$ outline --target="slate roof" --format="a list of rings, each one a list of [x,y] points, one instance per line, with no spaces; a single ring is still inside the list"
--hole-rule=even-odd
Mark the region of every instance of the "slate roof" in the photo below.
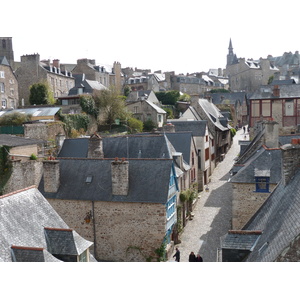
[[[106,87],[97,81],[94,81],[85,79],[85,74],[75,74],[73,75],[75,78],[75,86],[70,89],[68,95],[69,96],[79,95],[78,94],[78,88],[84,88],[84,93],[87,93],[92,94],[94,90],[100,90],[107,89]]]
[[[256,153],[251,156],[243,165],[239,165],[232,169],[239,171],[229,180],[234,183],[255,183],[255,174],[258,174],[257,171],[270,171],[270,183],[276,184],[280,181],[281,177],[281,162],[282,158],[280,148],[271,150],[264,147],[258,149]]]
[[[209,119],[212,123],[213,122],[216,127],[222,131],[230,130],[229,129],[225,123],[228,123],[226,122],[224,123],[224,117],[220,112],[218,108],[212,103],[206,99],[200,99],[199,98],[198,103],[201,107],[203,111]]]
[[[175,127],[175,132],[192,132],[193,137],[194,136],[197,136],[204,137],[205,135],[207,125],[207,121],[205,120],[199,121],[201,120],[193,121],[182,121],[172,120],[172,122],[171,122]]]
[[[13,246],[15,245],[11,246],[11,251],[12,261],[15,262],[62,262],[56,258],[46,250],[43,248],[25,247]]]
[[[60,172],[60,185],[57,193],[45,193],[43,187],[43,178],[40,184],[39,189],[46,198],[70,200],[76,200],[120,202],[157,203],[165,204],[168,198],[170,176],[172,171],[173,159],[129,159],[129,189],[128,196],[112,195],[111,162],[114,160],[108,159],[75,159],[59,158]],[[92,179],[91,183],[86,183],[86,180],[89,175]]]
[[[13,147],[29,145],[39,144],[43,143],[43,140],[26,138],[12,135],[6,134],[0,134],[0,146],[8,146]]]
[[[244,92],[234,92],[230,93],[211,93],[212,101],[215,105],[222,104],[227,104],[236,105],[239,101],[241,105],[242,104],[247,94]]]
[[[252,251],[256,244],[262,232],[260,231],[250,231],[240,230],[238,231],[230,230],[222,239],[221,245],[222,249],[230,249],[243,250],[247,250]]]
[[[192,135],[192,133],[190,132],[177,132],[173,133],[165,133],[168,139],[174,147],[175,148],[177,152],[181,152],[183,154],[183,158],[188,164],[192,163],[190,162],[191,152],[191,142],[193,142]]]
[[[253,251],[248,257],[247,261],[268,262],[274,261],[278,256],[300,233],[300,184],[300,172],[298,171],[288,185],[284,186],[281,182],[266,201],[260,209],[252,218],[243,229],[248,230],[261,230],[263,231],[262,235]]]
[[[262,99],[287,98],[299,98],[300,96],[300,85],[298,84],[290,84],[286,85],[281,85],[279,86],[280,92],[280,97],[275,97],[273,94],[273,86],[262,86],[251,95],[250,100],[258,99]]]
[[[155,110],[156,110],[157,113],[162,114],[167,114],[167,112],[155,104],[150,101],[146,100],[144,101],[149,105]]]
[[[68,255],[79,255],[85,251],[92,243],[83,239],[71,229],[51,228],[44,228],[47,247],[48,251],[53,254]]]
[[[10,66],[10,65],[6,57],[4,56],[0,56],[0,65],[3,65]]]
[[[34,187],[29,188],[6,195],[0,197],[0,256],[3,261],[12,261],[12,257],[11,246],[20,247],[22,248],[12,248],[18,260],[26,261],[34,259],[34,253],[37,255],[36,259],[41,261],[43,252],[29,248],[43,248],[44,261],[58,261],[50,256],[47,246],[44,230],[45,227],[54,228],[58,228],[69,229],[67,225],[38,190]],[[94,243],[87,241],[81,237],[73,230],[74,240],[78,249],[87,248]],[[31,251],[37,251],[33,253]]]
[[[279,143],[280,145],[291,144],[292,139],[300,139],[300,134],[296,134],[294,135],[289,135],[279,136]]]
[[[114,157],[125,158],[172,158],[170,151],[168,147],[168,142],[163,135],[127,135],[129,136],[107,137],[102,137],[103,144],[104,158],[116,158]],[[58,157],[63,157],[86,158],[88,153],[88,138],[81,138],[77,139],[65,139]]]

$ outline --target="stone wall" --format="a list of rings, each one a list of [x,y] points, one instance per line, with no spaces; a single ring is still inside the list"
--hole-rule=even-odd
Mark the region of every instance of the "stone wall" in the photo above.
[[[233,190],[232,211],[232,230],[241,230],[261,206],[269,196],[272,191],[275,189],[276,185],[271,183],[269,187],[270,193],[263,193],[255,192],[255,184],[239,183],[232,183]]]
[[[26,188],[33,185],[38,186],[42,176],[43,171],[43,167],[42,162],[35,160],[29,160],[25,161],[17,160],[12,160],[12,173],[4,189],[4,194],[10,193],[19,190]]]
[[[97,260],[104,261],[144,261],[151,256],[155,257],[155,250],[161,246],[165,233],[166,216],[165,205],[161,204],[132,203],[116,202],[94,202],[94,209],[92,201],[80,201],[47,199],[53,207],[70,227],[75,230],[86,239],[95,243],[94,253]],[[88,220],[89,215],[93,215],[95,219]]]
[[[64,123],[60,122],[52,122],[50,123],[46,123],[26,124],[24,126],[24,136],[28,138],[36,139],[49,140],[54,140],[55,142],[56,135],[61,134],[67,135],[64,129]]]

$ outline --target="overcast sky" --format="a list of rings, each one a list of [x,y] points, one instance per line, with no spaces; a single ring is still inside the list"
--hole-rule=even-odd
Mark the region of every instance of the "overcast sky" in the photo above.
[[[250,1],[234,0],[216,0],[212,1],[192,0],[152,0],[148,1],[132,0],[88,0],[82,1],[60,0],[45,1],[31,0],[7,1],[1,5],[1,37],[12,37],[15,60],[19,62],[22,55],[39,53],[42,59],[60,59],[61,63],[75,63],[80,58],[95,59],[97,64],[111,64],[115,61],[119,61],[123,67],[135,67],[166,71],[174,71],[178,74],[207,71],[211,68],[225,68],[230,37],[232,40],[234,51],[238,57],[258,59],[268,55],[279,56],[286,52],[294,52],[300,49],[300,40],[297,33],[298,5],[296,0],[287,1],[254,0]]]

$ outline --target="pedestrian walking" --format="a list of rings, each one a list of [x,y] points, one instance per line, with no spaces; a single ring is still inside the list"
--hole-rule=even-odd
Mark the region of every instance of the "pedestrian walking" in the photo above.
[[[243,131],[245,135],[246,128],[247,127],[243,126]]]
[[[195,252],[191,252],[189,256],[189,262],[196,262],[196,257],[194,253]]]
[[[175,256],[175,261],[178,262],[180,262],[180,252],[178,248],[176,248],[176,252],[173,257],[174,258]]]
[[[203,259],[199,253],[196,258],[196,261],[199,262],[203,262]]]

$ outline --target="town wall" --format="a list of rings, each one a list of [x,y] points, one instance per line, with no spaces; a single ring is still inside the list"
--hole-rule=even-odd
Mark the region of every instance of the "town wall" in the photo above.
[[[251,218],[258,210],[265,201],[269,196],[272,191],[275,189],[276,185],[274,184],[270,184],[269,189],[270,193],[263,193],[255,192],[255,184],[239,183],[232,183],[233,192],[232,209],[232,230],[241,230]]]
[[[156,257],[155,250],[161,246],[165,235],[166,216],[165,205],[161,204],[134,203],[116,202],[104,202],[102,201],[94,202],[94,207],[92,201],[65,200],[48,199],[49,202],[69,226],[86,239],[94,242],[94,254],[97,260],[104,261],[145,261],[151,257]]]

